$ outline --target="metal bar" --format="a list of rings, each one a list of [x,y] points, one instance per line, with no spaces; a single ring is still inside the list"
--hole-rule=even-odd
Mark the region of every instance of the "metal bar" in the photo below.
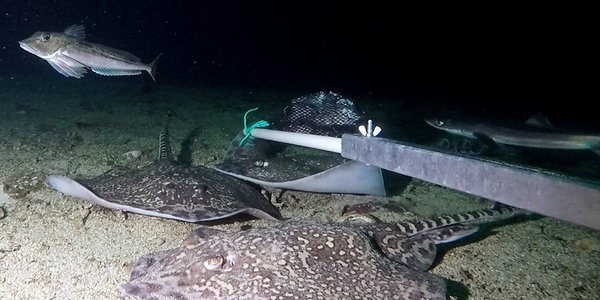
[[[499,202],[576,224],[600,230],[600,186],[595,183],[585,182],[573,178],[542,170],[506,164],[434,150],[427,147],[381,138],[366,137],[355,135],[343,135],[342,140],[342,156],[398,173]]]

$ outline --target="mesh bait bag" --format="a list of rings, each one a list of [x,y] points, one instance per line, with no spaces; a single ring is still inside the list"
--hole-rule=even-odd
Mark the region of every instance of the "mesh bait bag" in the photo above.
[[[358,125],[361,119],[365,117],[364,112],[358,109],[352,101],[332,92],[327,93],[323,92],[313,94],[299,97],[293,100],[284,109],[281,117],[272,122],[272,129],[284,131],[303,133],[335,137],[340,137],[345,133],[356,133]]]

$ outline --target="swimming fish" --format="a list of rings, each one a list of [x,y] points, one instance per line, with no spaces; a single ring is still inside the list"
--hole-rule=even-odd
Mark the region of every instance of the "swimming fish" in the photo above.
[[[147,71],[155,82],[156,64],[161,55],[160,55],[148,65],[141,63],[141,59],[128,52],[85,41],[85,29],[83,25],[73,25],[64,30],[62,33],[54,32],[37,32],[27,39],[19,41],[19,46],[26,51],[35,55],[45,60],[57,71],[64,76],[69,77],[82,78],[87,71],[86,69],[90,69],[95,73],[106,76],[140,75],[142,71]]]
[[[600,155],[600,134],[587,134],[572,132],[553,130],[544,130],[531,126],[526,128],[518,129],[484,123],[466,122],[448,119],[444,120],[440,119],[425,119],[426,123],[433,127],[447,132],[453,134],[463,136],[469,138],[475,138],[499,144],[505,145],[536,148],[551,149],[578,150],[590,150]]]

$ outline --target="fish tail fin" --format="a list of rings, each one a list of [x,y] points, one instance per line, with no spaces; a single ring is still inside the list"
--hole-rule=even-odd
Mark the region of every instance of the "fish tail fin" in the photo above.
[[[161,52],[149,65],[148,65],[150,69],[148,72],[154,81],[156,81],[155,78],[156,70],[156,66],[158,61],[162,54]]]

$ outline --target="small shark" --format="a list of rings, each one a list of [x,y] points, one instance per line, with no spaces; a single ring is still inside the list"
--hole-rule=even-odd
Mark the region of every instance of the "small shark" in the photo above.
[[[85,29],[83,25],[73,25],[64,30],[62,33],[54,32],[36,32],[30,37],[19,42],[21,48],[45,60],[57,71],[64,76],[69,77],[82,78],[89,68],[95,73],[106,76],[140,75],[142,71],[147,71],[155,82],[156,63],[160,55],[152,62],[148,65],[141,63],[141,59],[128,52],[85,41]]]
[[[544,130],[540,128],[530,127],[519,129],[515,129],[507,127],[483,123],[465,122],[455,120],[445,119],[426,118],[426,123],[433,127],[447,132],[453,134],[469,138],[476,138],[485,141],[489,141],[496,144],[525,147],[548,149],[579,150],[590,150],[599,155],[600,155],[600,135],[596,134],[586,134],[556,130]]]

